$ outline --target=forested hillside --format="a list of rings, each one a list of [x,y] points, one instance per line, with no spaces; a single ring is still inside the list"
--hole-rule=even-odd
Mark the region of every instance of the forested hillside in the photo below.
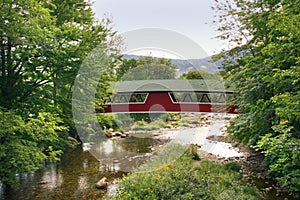
[[[205,71],[209,73],[215,73],[219,71],[220,70],[219,67],[221,67],[221,61],[211,62],[211,57],[204,57],[206,58],[192,59],[171,59],[172,62],[176,67],[178,71],[178,76],[179,76],[190,71],[194,71],[198,70]],[[125,59],[134,59],[138,60],[141,56],[134,55],[130,55],[124,54],[123,57]]]

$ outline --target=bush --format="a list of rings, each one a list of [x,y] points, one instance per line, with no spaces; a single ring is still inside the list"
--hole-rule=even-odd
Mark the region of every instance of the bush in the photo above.
[[[241,168],[241,165],[237,162],[231,162],[224,164],[224,167],[229,170],[236,171],[234,172],[239,172]]]
[[[162,119],[158,119],[150,123],[148,123],[143,120],[136,122],[132,129],[135,130],[146,130],[144,131],[158,130],[158,129],[167,127],[167,123]]]
[[[156,168],[158,170],[142,173],[141,171],[132,173],[126,176],[118,182],[118,190],[116,195],[113,199],[170,199],[230,199],[234,197],[234,199],[257,199],[261,197],[257,189],[244,186],[240,176],[237,173],[227,169],[224,165],[217,164],[207,160],[203,160],[195,164],[191,162],[191,153],[185,153],[174,162],[167,162],[161,163],[160,167]],[[157,164],[157,160],[153,161]]]
[[[265,155],[264,165],[269,166],[269,173],[275,177],[279,184],[283,187],[289,187],[290,190],[299,194],[300,192],[300,153],[299,155],[300,149],[300,139],[293,137],[293,134],[290,133],[290,128],[284,128],[286,129],[279,128],[282,133],[274,137],[270,134],[266,134],[265,136],[261,137],[261,139],[255,147],[260,150],[262,150]]]
[[[190,152],[191,155],[193,160],[197,160],[197,161],[201,160],[200,155],[198,153],[197,146],[195,145],[191,145]]]
[[[65,139],[67,135],[67,128],[61,125],[62,121],[61,119],[51,113],[41,112],[36,116],[30,117],[26,120],[11,110],[5,110],[0,107],[0,113],[1,117],[0,130],[0,179],[4,186],[17,186],[16,174],[32,172],[38,170],[46,160],[58,160],[61,154],[63,149],[68,143]]]
[[[97,119],[99,123],[102,128],[105,126],[108,128],[111,128],[117,124],[115,122],[116,118],[114,114],[100,114],[102,115],[97,115]]]

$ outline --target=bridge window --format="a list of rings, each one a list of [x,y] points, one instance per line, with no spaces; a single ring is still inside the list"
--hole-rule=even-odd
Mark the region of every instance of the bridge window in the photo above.
[[[227,99],[226,95],[227,96],[225,93],[212,93],[214,94],[210,94],[211,98],[211,101],[214,103],[226,103]]]
[[[185,102],[185,103],[189,102],[193,103],[200,102],[211,102],[209,94],[204,93],[190,92],[170,92],[169,94],[173,102]]]
[[[227,100],[228,102],[228,96],[232,96],[225,93],[219,92],[221,93],[214,93],[188,92],[169,92],[169,94],[173,102],[180,103],[189,103],[187,102],[194,103],[200,103],[198,102],[207,103],[226,103]]]
[[[207,103],[211,102],[210,94],[205,93],[203,94],[197,94],[199,95],[198,102],[202,102]]]
[[[132,94],[131,94],[129,102],[136,102],[141,103],[145,102],[146,99],[148,95],[147,93],[134,93]]]
[[[146,101],[148,94],[149,93],[120,93],[112,95],[111,102],[109,102],[113,104],[116,103],[144,103]]]
[[[197,94],[193,93],[178,92],[174,92],[173,94],[173,98],[176,100],[173,102],[197,102],[198,100]]]
[[[112,100],[111,103],[128,103],[128,99],[130,98],[130,95],[126,94],[115,94],[112,96]]]

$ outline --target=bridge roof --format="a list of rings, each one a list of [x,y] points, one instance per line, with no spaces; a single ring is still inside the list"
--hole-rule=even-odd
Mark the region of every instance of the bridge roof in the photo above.
[[[174,79],[170,80],[146,80],[124,81],[116,82],[112,83],[114,91],[119,93],[126,92],[165,92],[169,91],[178,92],[204,92],[202,91],[209,92],[219,91],[224,92],[233,92],[233,89],[225,89],[224,82],[219,80],[191,80]]]

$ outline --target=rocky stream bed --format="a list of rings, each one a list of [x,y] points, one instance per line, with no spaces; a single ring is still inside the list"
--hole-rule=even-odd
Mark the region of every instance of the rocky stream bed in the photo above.
[[[109,195],[113,195],[116,189],[118,179],[131,170],[146,162],[151,156],[155,152],[163,149],[165,145],[172,142],[184,144],[192,144],[196,145],[201,158],[206,158],[220,163],[233,162],[238,162],[241,166],[240,171],[249,185],[256,185],[265,195],[265,199],[270,200],[293,200],[298,198],[292,196],[286,189],[277,187],[274,181],[268,175],[266,169],[260,164],[263,159],[262,154],[237,143],[229,142],[227,138],[226,128],[233,115],[210,114],[201,114],[192,116],[197,123],[188,124],[187,122],[185,126],[176,127],[162,128],[158,130],[148,131],[136,130],[128,132],[129,137],[124,138],[120,137],[102,139],[93,143],[86,143],[74,149],[70,149],[62,155],[61,162],[53,163],[45,163],[42,169],[33,173],[25,174],[19,174],[18,178],[20,185],[17,190],[5,190],[0,186],[0,200],[29,199],[54,199],[100,199],[105,196]],[[95,184],[104,177],[108,179],[106,181],[108,187],[104,189],[97,189]]]

